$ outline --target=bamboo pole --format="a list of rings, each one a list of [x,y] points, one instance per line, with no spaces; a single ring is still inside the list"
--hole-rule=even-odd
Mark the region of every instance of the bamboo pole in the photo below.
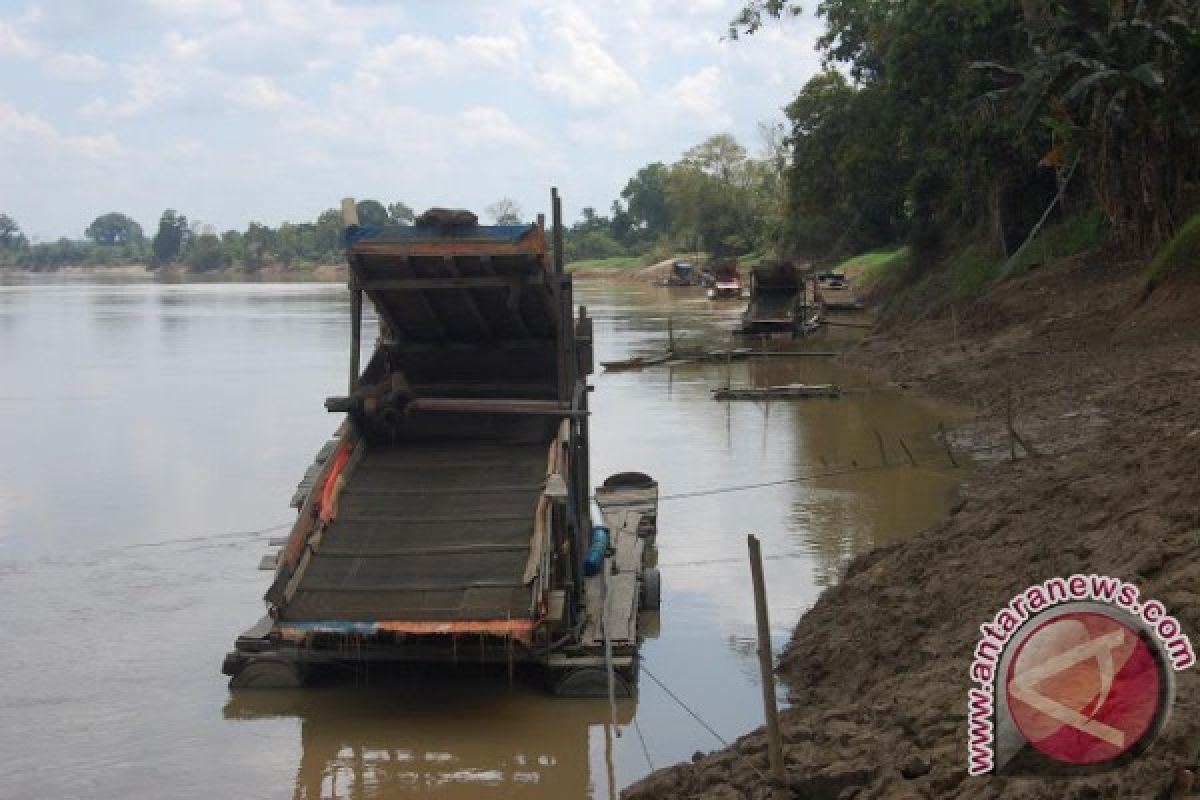
[[[772,781],[778,797],[786,783],[786,771],[784,762],[776,699],[768,612],[759,538],[751,534],[747,538],[755,601],[758,645],[757,651],[759,660],[768,743],[768,752]]]
[[[951,464],[953,468],[958,468],[959,466],[949,442],[944,423],[939,422],[938,427],[941,440]]]
[[[882,466],[887,467],[889,463],[886,452],[883,439],[877,428],[874,432],[877,441],[878,447],[880,453]]]

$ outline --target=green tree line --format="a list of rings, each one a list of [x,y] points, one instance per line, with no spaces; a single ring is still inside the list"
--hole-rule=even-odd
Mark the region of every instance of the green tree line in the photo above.
[[[778,236],[781,224],[783,172],[782,139],[767,129],[768,156],[757,160],[730,134],[718,134],[687,150],[675,164],[651,163],[639,169],[628,181],[606,216],[587,206],[574,224],[564,230],[564,253],[567,261],[660,253],[662,258],[679,249],[702,250],[718,255],[736,255],[762,249]],[[70,265],[112,266],[142,263],[153,269],[177,264],[196,272],[211,272],[231,268],[252,272],[270,266],[297,268],[342,260],[342,219],[339,209],[324,210],[314,222],[281,224],[277,229],[253,221],[243,230],[216,231],[205,225],[191,223],[183,213],[167,208],[150,234],[129,216],[115,211],[98,216],[88,227],[83,240],[67,239],[31,244],[11,217],[0,214],[0,264],[44,271]],[[361,224],[410,225],[416,220],[413,210],[401,201],[387,205],[369,198],[356,204]],[[520,207],[507,197],[484,208],[485,221],[511,225],[523,221]]]
[[[790,124],[781,245],[790,252],[817,257],[839,255],[904,241],[923,253],[936,253],[967,240],[986,242],[997,256],[1009,256],[1047,214],[1095,207],[1103,213],[1116,243],[1143,253],[1154,251],[1196,208],[1196,188],[1200,173],[1200,10],[1192,0],[821,0],[814,7],[826,27],[817,44],[826,69],[806,83],[786,110]],[[769,20],[799,14],[800,6],[786,0],[751,0],[731,24],[731,37],[754,33]]]
[[[662,258],[678,250],[702,251],[714,256],[733,256],[766,250],[780,236],[784,168],[783,141],[772,128],[764,127],[765,156],[751,159],[745,147],[728,133],[716,134],[686,151],[680,159],[670,165],[658,162],[645,165],[629,178],[618,199],[612,202],[609,215],[598,214],[594,208],[584,208],[578,221],[564,232],[564,256],[569,261],[629,255],[651,255]]]
[[[285,222],[276,228],[252,221],[244,230],[228,230],[219,234],[206,225],[190,223],[185,215],[173,209],[164,210],[152,235],[147,235],[136,221],[123,213],[111,212],[100,215],[87,227],[83,241],[63,238],[53,242],[30,243],[15,220],[7,214],[0,214],[0,265],[21,267],[36,271],[56,269],[65,266],[113,266],[143,264],[153,269],[176,264],[196,272],[210,272],[233,267],[252,272],[271,265],[294,269],[342,260],[342,217],[339,209],[324,210],[314,222],[298,223]],[[385,205],[369,198],[356,204],[361,224],[411,225],[415,219],[412,209],[401,201]]]

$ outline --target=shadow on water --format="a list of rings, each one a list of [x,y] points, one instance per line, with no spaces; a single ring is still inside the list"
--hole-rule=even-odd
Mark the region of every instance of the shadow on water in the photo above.
[[[300,752],[292,795],[295,800],[409,797],[416,791],[429,796],[452,798],[524,797],[533,798],[575,798],[610,795],[611,774],[589,777],[593,733],[606,740],[613,715],[607,701],[550,698],[537,688],[535,676],[520,676],[511,686],[503,678],[467,668],[456,671],[406,668],[373,675],[366,686],[347,681],[302,691],[234,691],[222,712],[227,720],[297,719],[300,724]],[[616,724],[627,725],[635,713],[635,701],[625,700],[616,705]]]

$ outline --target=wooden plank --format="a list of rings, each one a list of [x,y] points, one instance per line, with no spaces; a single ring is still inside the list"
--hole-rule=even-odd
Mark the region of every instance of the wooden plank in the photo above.
[[[476,288],[519,288],[528,283],[523,278],[494,275],[443,277],[435,278],[394,278],[362,279],[355,281],[355,287],[364,290],[413,290],[417,291],[436,290],[464,290]]]
[[[642,517],[656,512],[657,487],[646,489],[633,488],[597,489],[596,498],[611,536],[614,553],[608,563],[617,570],[608,575],[607,603],[601,574],[585,578],[584,586],[585,623],[581,638],[585,647],[603,647],[605,629],[611,642],[622,645],[632,645],[637,643],[637,615],[639,604],[639,583],[645,547],[645,540],[637,534]]]
[[[263,556],[258,566],[258,570],[270,571],[274,571],[278,565],[279,553],[268,553]]]
[[[494,331],[483,315],[469,288],[463,291],[464,306],[469,316],[484,337],[489,339],[494,337]],[[448,273],[455,279],[463,279],[456,260],[453,256],[446,256],[442,261]],[[493,276],[475,276],[469,280],[477,280],[481,277],[495,277]]]

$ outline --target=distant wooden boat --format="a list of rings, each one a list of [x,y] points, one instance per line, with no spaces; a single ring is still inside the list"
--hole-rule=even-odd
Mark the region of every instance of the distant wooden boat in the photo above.
[[[817,274],[816,283],[816,291],[817,299],[825,309],[832,311],[850,311],[862,309],[862,305],[852,288],[848,279],[844,274],[835,272],[825,272]]]
[[[718,362],[745,359],[759,354],[751,348],[732,348],[728,349],[698,350],[680,349],[651,356],[633,356],[622,360],[601,362],[601,366],[608,372],[639,370],[645,367],[666,365],[673,366],[693,363]]]
[[[604,370],[613,372],[622,371],[640,370],[644,367],[664,364],[674,357],[670,352],[651,356],[635,356],[615,361],[604,361],[600,363]]]
[[[818,398],[838,397],[843,393],[839,386],[831,384],[787,384],[763,387],[724,387],[713,390],[715,400],[752,400],[786,398]]]

